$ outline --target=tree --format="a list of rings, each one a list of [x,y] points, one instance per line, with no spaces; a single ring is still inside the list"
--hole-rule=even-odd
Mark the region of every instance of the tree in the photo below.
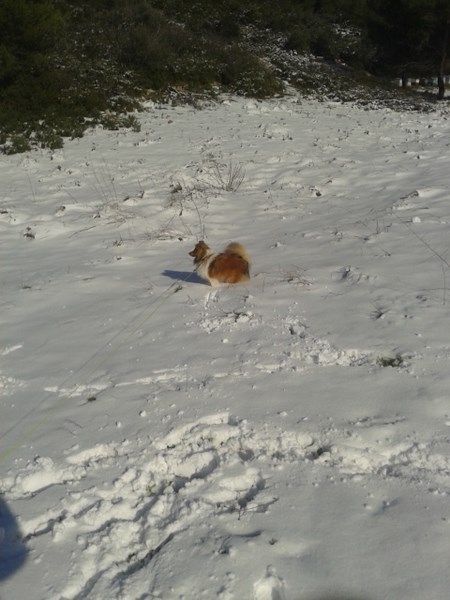
[[[370,4],[371,11],[369,21],[369,34],[377,48],[377,53],[374,68],[383,72],[391,72],[400,75],[405,80],[410,69],[415,67],[423,58],[423,52],[430,35],[430,15],[429,8],[432,0],[398,0],[394,2],[387,0],[373,0]]]
[[[377,57],[374,65],[375,70],[400,76],[405,86],[408,76],[413,74],[426,75],[437,74],[438,80],[439,98],[443,98],[445,93],[445,83],[444,76],[448,63],[450,36],[450,0],[398,0],[394,2],[387,0],[371,0],[370,5],[370,14],[368,24],[370,37],[377,47]]]
[[[448,58],[450,50],[450,0],[438,0],[435,2],[434,19],[434,25],[432,34],[430,37],[430,46],[429,50],[435,67],[437,71],[438,79],[438,95],[439,99],[443,99],[445,95],[445,78],[444,80],[445,71],[449,66],[449,62]]]
[[[62,31],[63,19],[61,12],[48,0],[2,0],[0,7],[0,29],[2,36],[0,47],[0,85],[7,84],[25,70],[32,72],[37,69],[43,69],[46,62],[47,53],[51,50]]]

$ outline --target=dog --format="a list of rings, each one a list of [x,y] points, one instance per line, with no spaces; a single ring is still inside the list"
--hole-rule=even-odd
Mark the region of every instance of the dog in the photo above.
[[[197,272],[201,277],[209,282],[211,286],[216,287],[221,284],[234,284],[248,281],[250,278],[250,259],[246,250],[240,243],[232,242],[219,254],[214,253],[204,241],[199,241],[189,255],[193,257]]]

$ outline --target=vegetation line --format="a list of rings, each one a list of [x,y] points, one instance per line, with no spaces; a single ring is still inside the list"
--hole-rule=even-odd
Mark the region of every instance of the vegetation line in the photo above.
[[[197,103],[200,96],[214,97],[220,90],[262,99],[282,93],[286,80],[305,94],[357,101],[381,88],[390,99],[397,98],[399,91],[386,82],[397,76],[407,85],[409,78],[436,78],[440,99],[445,96],[446,74],[450,72],[449,55],[450,2],[445,0],[285,0],[275,3],[270,0],[115,0],[1,0],[0,13],[0,151],[7,154],[24,151],[33,146],[61,148],[64,138],[80,137],[89,126],[100,125],[112,129],[127,127],[138,131],[140,126],[135,114],[144,99]],[[425,106],[409,88],[402,93],[405,103],[422,110]]]

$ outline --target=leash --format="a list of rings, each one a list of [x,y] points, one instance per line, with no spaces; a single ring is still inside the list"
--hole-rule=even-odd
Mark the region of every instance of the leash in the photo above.
[[[109,347],[109,352],[118,347],[111,348],[113,343],[127,330],[129,330],[126,336],[122,340],[123,344],[149,319],[157,312],[170,297],[182,289],[182,283],[188,280],[192,275],[196,273],[196,268],[180,281],[175,281],[156,297],[150,306],[144,309],[134,317],[119,331],[115,334],[99,349],[84,362],[75,372],[70,375],[60,384],[59,388],[66,386],[77,377],[79,376],[82,371],[96,359],[101,358],[88,372],[85,381],[89,382],[95,371],[107,361],[109,353],[104,351]],[[5,460],[26,440],[42,426],[46,422],[53,411],[61,407],[76,394],[82,386],[87,384],[79,383],[66,397],[63,401],[56,405],[51,406],[47,409],[47,414],[40,419],[33,422],[25,431],[21,437],[21,440],[14,443],[6,449],[0,452],[0,464]],[[53,394],[49,393],[43,397],[39,403],[31,408],[23,415],[16,422],[0,435],[0,440],[4,439],[15,430],[47,401]]]

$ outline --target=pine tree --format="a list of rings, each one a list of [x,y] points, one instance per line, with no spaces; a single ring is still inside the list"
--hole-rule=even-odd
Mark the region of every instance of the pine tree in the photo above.
[[[404,85],[406,85],[407,78],[413,74],[437,74],[438,78],[439,98],[443,98],[445,93],[445,83],[444,78],[445,70],[449,67],[448,62],[450,39],[450,0],[398,0],[394,2],[387,0],[372,0],[370,4],[369,31],[371,38],[378,48],[377,59],[375,67],[381,72],[390,72],[401,76]]]

